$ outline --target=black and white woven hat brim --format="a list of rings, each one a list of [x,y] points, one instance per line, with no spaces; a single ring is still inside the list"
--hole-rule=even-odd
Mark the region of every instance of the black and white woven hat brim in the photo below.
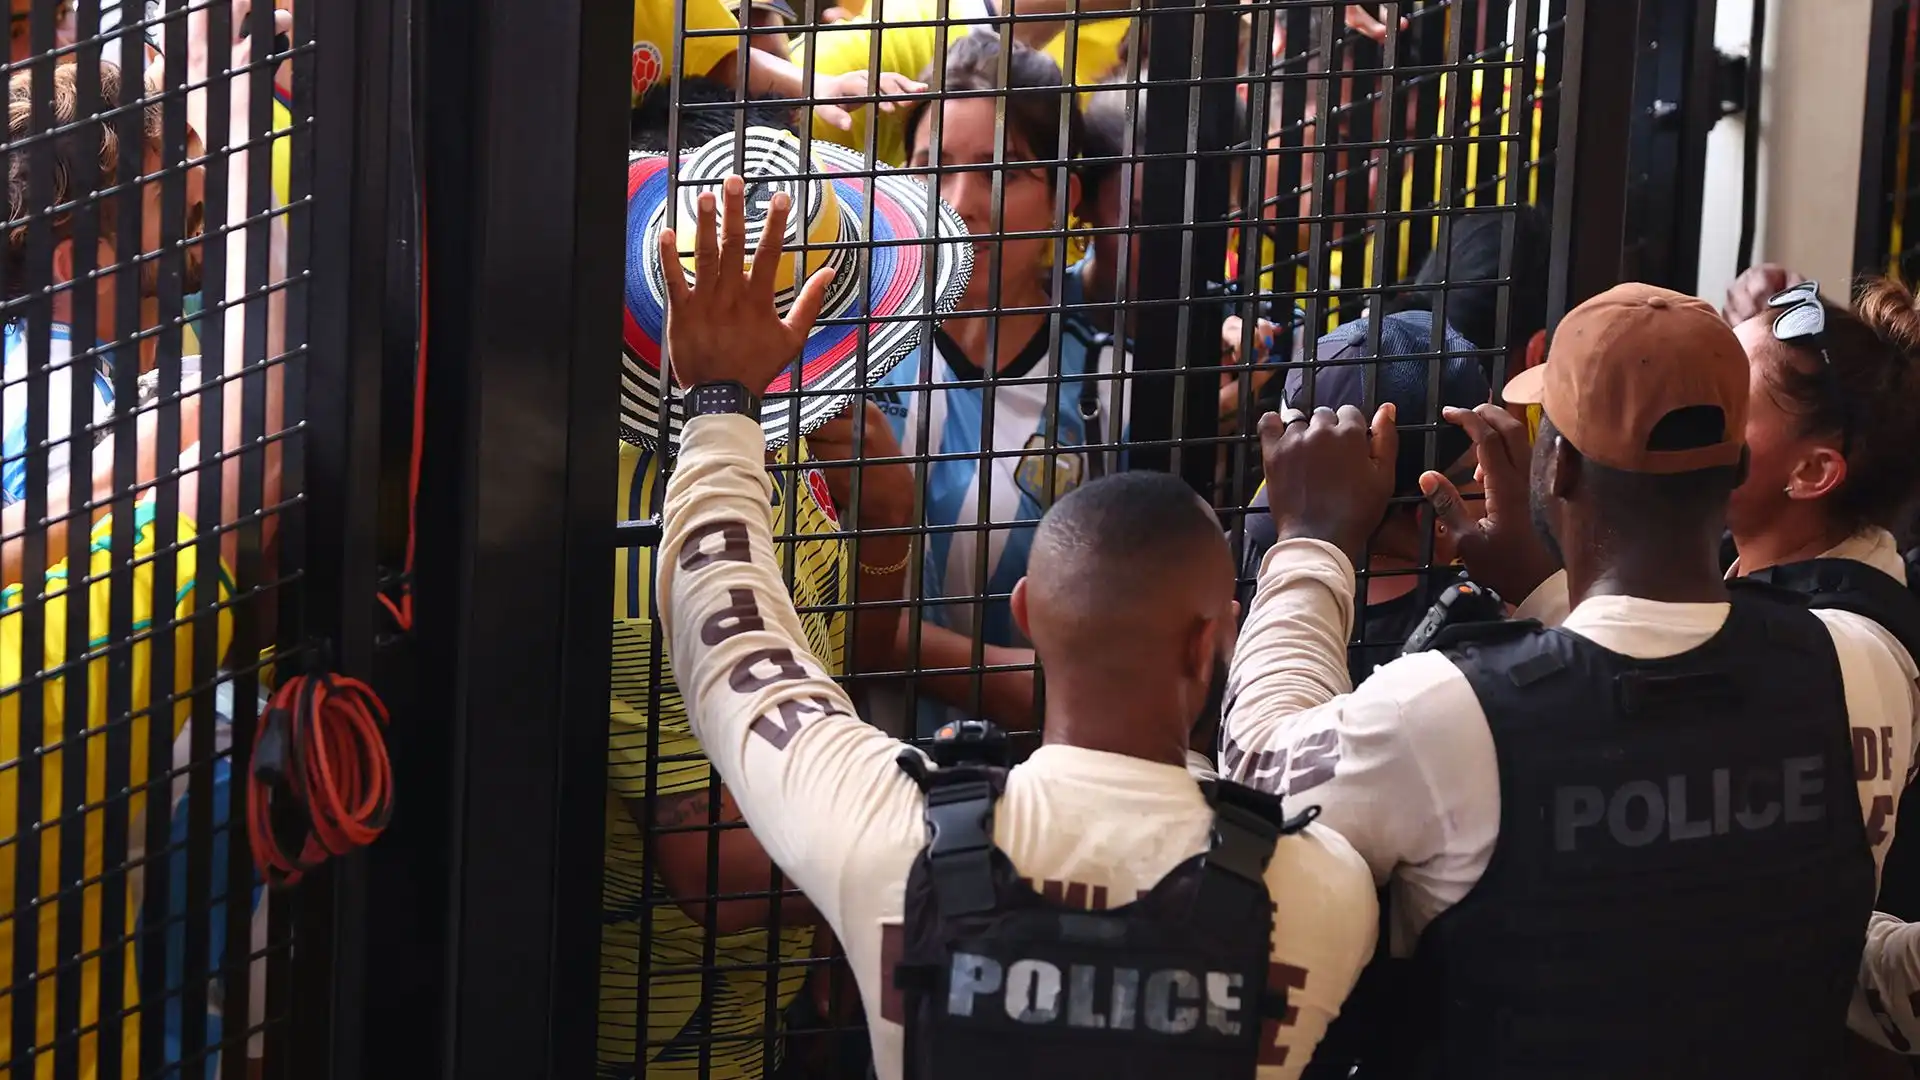
[[[841,267],[803,354],[801,392],[791,391],[791,372],[777,380],[764,399],[762,422],[770,449],[812,432],[842,412],[861,387],[872,385],[919,347],[929,326],[954,311],[972,268],[972,245],[960,216],[913,176],[885,171],[868,178],[861,156],[835,144],[815,141],[810,149],[823,177],[834,184],[840,216],[835,264]],[[621,437],[641,445],[654,445],[661,431],[659,371],[645,353],[657,354],[664,331],[665,279],[656,241],[667,211],[664,157],[635,158],[632,167],[644,179],[630,179],[627,281],[627,347],[624,351],[621,393]],[[674,387],[666,427],[669,444],[677,444],[683,428],[682,391]],[[776,300],[784,311],[797,293],[795,281],[782,282]],[[879,192],[869,214],[868,189]],[[870,235],[873,241],[863,252],[859,242]]]

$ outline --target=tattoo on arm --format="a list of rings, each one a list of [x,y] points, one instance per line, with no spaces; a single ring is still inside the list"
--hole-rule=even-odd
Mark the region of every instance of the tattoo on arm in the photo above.
[[[712,819],[710,789],[703,789],[660,797],[655,802],[652,826],[677,828],[709,824]],[[641,800],[635,800],[635,809],[644,813],[645,802]]]

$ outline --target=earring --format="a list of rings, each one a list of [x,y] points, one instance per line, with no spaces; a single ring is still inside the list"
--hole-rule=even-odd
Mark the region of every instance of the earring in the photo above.
[[[1784,494],[1790,499],[1793,495],[1793,490],[1790,485],[1782,489]]]

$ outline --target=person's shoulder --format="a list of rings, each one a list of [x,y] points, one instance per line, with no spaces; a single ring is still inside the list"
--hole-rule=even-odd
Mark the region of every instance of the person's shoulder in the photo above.
[[[1432,692],[1454,684],[1465,685],[1465,677],[1452,659],[1444,653],[1436,651],[1423,651],[1400,656],[1374,670],[1370,676],[1356,686],[1350,697],[1359,700],[1391,699],[1405,706],[1422,704]]]
[[[1920,677],[1920,666],[1906,648],[1893,634],[1875,620],[1855,612],[1834,608],[1816,608],[1811,611],[1826,627],[1841,658],[1843,672],[1850,666],[1849,661],[1897,668],[1908,681]]]
[[[1350,953],[1356,966],[1370,947],[1378,923],[1378,896],[1372,875],[1363,857],[1339,832],[1318,822],[1279,840],[1266,874],[1268,889],[1277,911],[1276,924],[1283,937],[1317,940],[1326,951]],[[1286,933],[1289,923],[1298,933]]]
[[[1270,889],[1293,888],[1303,881],[1316,883],[1316,889],[1329,898],[1338,898],[1357,890],[1371,897],[1375,891],[1366,861],[1336,829],[1316,821],[1278,840],[1266,874]],[[1312,800],[1306,799],[1301,805],[1307,805]],[[1299,807],[1289,806],[1290,811]]]

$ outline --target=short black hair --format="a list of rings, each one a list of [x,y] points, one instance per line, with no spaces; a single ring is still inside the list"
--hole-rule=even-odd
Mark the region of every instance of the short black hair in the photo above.
[[[1479,349],[1500,348],[1498,308],[1500,286],[1490,283],[1501,279],[1501,253],[1505,224],[1511,220],[1514,230],[1505,349],[1521,349],[1546,326],[1551,226],[1544,212],[1533,206],[1518,206],[1493,212],[1468,214],[1449,223],[1448,245],[1431,251],[1408,283],[1423,287],[1402,295],[1388,306],[1390,311],[1411,310],[1439,311],[1453,329]],[[1448,281],[1478,283],[1438,288]]]
[[[1725,517],[1727,500],[1743,480],[1744,466],[1721,466],[1668,474],[1630,472],[1605,466],[1581,454],[1581,481],[1588,486],[1594,503],[1608,514],[1621,514],[1621,520],[1636,522],[1634,527],[1669,526],[1677,528],[1710,527],[1717,533]],[[1578,448],[1543,413],[1539,437],[1544,440],[1557,436],[1577,454]]]
[[[1058,560],[1049,570],[1065,579],[1051,583],[1089,591],[1113,589],[1128,568],[1172,567],[1189,564],[1199,544],[1224,545],[1219,520],[1189,485],[1175,475],[1145,470],[1111,475],[1081,486],[1058,501],[1040,521],[1034,539],[1034,549],[1051,551]]]
[[[755,99],[740,100],[733,89],[708,77],[687,77],[680,80],[679,150],[686,153],[736,129],[736,119],[743,117],[745,127],[769,127],[791,132],[796,130],[792,109]],[[671,87],[664,80],[653,85],[631,113],[630,151],[647,153],[667,153],[672,108]],[[687,108],[687,106],[731,105],[731,108]]]
[[[1075,95],[1068,90],[1059,65],[1046,53],[1013,41],[1006,58],[1008,73],[1004,88],[1000,80],[1003,43],[997,32],[977,28],[951,44],[945,56],[936,58],[920,76],[938,95],[954,91],[999,91],[995,101],[1004,111],[1008,161],[1022,160],[1011,147],[1015,137],[1026,144],[1029,161],[1045,163],[1067,161],[1077,157],[1084,134],[1084,120]],[[937,96],[919,100],[908,107],[902,126],[910,148],[932,105],[946,99]],[[1065,144],[1061,142],[1060,122],[1064,110],[1067,122]]]

